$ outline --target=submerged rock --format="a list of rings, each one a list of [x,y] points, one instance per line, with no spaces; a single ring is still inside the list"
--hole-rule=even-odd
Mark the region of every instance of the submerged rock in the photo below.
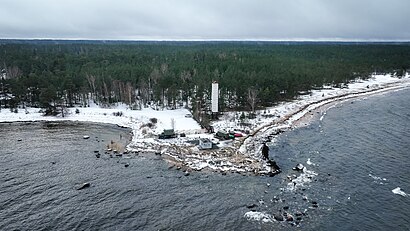
[[[255,208],[259,206],[258,205],[254,203],[250,204],[248,204],[245,206],[249,209]]]

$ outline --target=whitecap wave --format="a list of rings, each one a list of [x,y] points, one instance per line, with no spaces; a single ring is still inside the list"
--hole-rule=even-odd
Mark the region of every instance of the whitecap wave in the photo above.
[[[409,195],[407,194],[403,191],[402,191],[400,187],[398,187],[394,189],[391,191],[395,194],[397,194],[405,197]]]
[[[324,118],[326,114],[326,111],[325,114],[324,112],[320,118],[320,120],[321,122]]]
[[[307,170],[307,168],[305,167],[303,167],[303,173],[301,173],[298,177],[294,178],[290,183],[289,182],[286,189],[289,191],[293,191],[297,189],[298,187],[302,187],[311,182],[312,182],[313,178],[318,175],[317,173],[311,170]]]
[[[262,212],[258,212],[250,211],[244,214],[244,217],[248,220],[260,221],[265,222],[263,223],[273,222],[272,216],[269,215]]]
[[[388,179],[384,178],[372,175],[373,174],[369,174],[369,178],[370,176],[374,181],[376,183],[381,184],[385,184],[382,182],[386,182],[387,180]]]

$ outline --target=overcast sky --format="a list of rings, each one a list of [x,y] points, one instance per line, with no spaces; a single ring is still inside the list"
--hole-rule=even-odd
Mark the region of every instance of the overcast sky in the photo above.
[[[410,0],[227,0],[0,0],[0,38],[40,38],[73,39],[174,39],[190,40],[194,39],[277,40],[410,40]]]

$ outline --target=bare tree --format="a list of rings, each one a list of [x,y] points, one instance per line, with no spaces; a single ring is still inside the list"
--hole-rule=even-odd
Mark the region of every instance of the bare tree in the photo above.
[[[6,78],[11,79],[18,78],[23,74],[20,68],[16,66],[11,66],[13,67],[6,68]]]
[[[138,83],[139,91],[141,98],[142,103],[145,107],[147,103],[148,100],[149,102],[149,93],[150,91],[149,86],[145,80],[141,78]]]
[[[109,93],[107,85],[105,81],[103,81],[103,84],[104,94],[106,98],[106,103],[109,103],[110,93]]]
[[[133,99],[134,88],[131,83],[132,82],[127,82],[126,87],[127,96],[129,105],[131,106],[133,102],[132,98]]]
[[[258,94],[258,90],[254,88],[250,88],[249,90],[248,88],[248,95],[247,99],[250,106],[252,112],[255,112],[255,108],[257,103],[258,97],[257,99]]]
[[[89,84],[93,95],[95,95],[96,89],[95,83],[96,79],[94,75],[92,75],[86,74],[86,78]]]

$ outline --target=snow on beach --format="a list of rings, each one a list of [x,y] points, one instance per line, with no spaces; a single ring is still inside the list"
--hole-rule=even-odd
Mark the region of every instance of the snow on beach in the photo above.
[[[72,121],[89,122],[115,124],[122,127],[132,128],[134,136],[132,140],[136,141],[145,138],[150,137],[151,134],[157,134],[163,131],[163,129],[168,129],[172,128],[172,118],[175,122],[175,130],[179,132],[184,132],[189,134],[201,132],[201,128],[197,122],[191,118],[186,118],[185,115],[190,113],[187,109],[183,109],[156,111],[150,108],[145,108],[141,110],[131,110],[126,106],[121,104],[110,108],[102,108],[92,103],[91,102],[90,107],[83,107],[70,108],[68,109],[69,113],[64,117],[59,116],[55,117],[51,116],[43,116],[38,108],[19,109],[19,113],[14,113],[7,109],[2,109],[0,113],[0,122],[16,122],[39,121]],[[151,122],[150,118],[156,118],[158,121],[152,131],[146,131],[147,133],[143,135],[143,126]],[[123,116],[114,116],[116,112],[121,112]],[[77,108],[79,113],[74,113]]]
[[[248,131],[250,135],[228,141],[216,141],[211,134],[206,134],[192,117],[186,115],[191,113],[186,109],[166,110],[155,110],[147,107],[141,110],[130,110],[127,106],[122,104],[108,108],[102,108],[90,102],[90,107],[68,108],[69,113],[64,117],[42,116],[38,108],[19,109],[18,113],[11,112],[7,109],[2,109],[0,113],[0,122],[31,121],[78,121],[116,124],[120,126],[131,128],[133,133],[133,138],[127,149],[131,151],[141,151],[160,152],[171,163],[179,167],[196,170],[209,169],[213,171],[264,174],[268,174],[272,169],[262,159],[260,152],[261,144],[267,141],[273,141],[275,136],[284,131],[309,123],[309,120],[320,114],[312,112],[335,101],[346,100],[356,97],[403,89],[410,86],[410,77],[408,73],[401,79],[385,75],[375,75],[367,81],[358,80],[349,84],[343,88],[332,88],[328,86],[321,90],[312,90],[309,95],[304,95],[293,101],[280,103],[277,106],[258,111],[255,119],[240,120],[239,116],[242,112],[226,112],[219,120],[212,123],[215,131],[223,130],[228,131]],[[218,143],[219,149],[205,150],[199,150],[196,146],[186,142],[200,137],[209,138]],[[156,139],[163,129],[169,129],[173,127],[177,133],[184,133],[188,136],[164,140]],[[122,112],[122,116],[114,116],[117,112]],[[321,120],[324,118],[325,112],[321,112]],[[157,119],[155,124],[151,118]],[[77,108],[80,113],[75,113]]]
[[[281,103],[274,107],[258,112],[262,114],[253,120],[249,121],[255,129],[251,133],[244,141],[239,150],[243,153],[256,158],[262,158],[259,150],[262,143],[267,141],[271,141],[274,136],[284,131],[300,126],[307,125],[311,119],[315,118],[319,114],[322,121],[327,111],[317,111],[317,110],[337,101],[348,100],[357,97],[361,97],[374,94],[378,94],[390,91],[403,89],[410,86],[410,77],[408,73],[401,79],[393,77],[389,74],[385,75],[373,75],[369,80],[357,80],[348,84],[342,88],[333,88],[326,86],[321,90],[313,90],[310,94],[301,96],[294,101]],[[316,111],[318,113],[312,113]]]

